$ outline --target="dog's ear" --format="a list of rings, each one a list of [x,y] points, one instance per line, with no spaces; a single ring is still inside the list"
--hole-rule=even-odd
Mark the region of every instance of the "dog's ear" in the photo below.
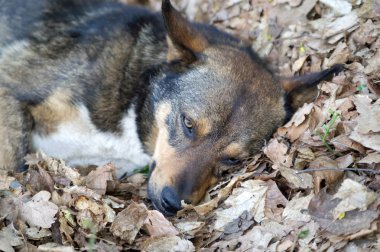
[[[293,111],[295,111],[305,103],[313,101],[317,95],[317,85],[320,82],[329,78],[334,74],[338,73],[344,69],[344,65],[338,64],[328,69],[324,70],[320,72],[312,73],[306,75],[289,78],[281,78],[281,84],[283,89],[287,95],[288,103]]]
[[[201,52],[205,50],[208,46],[208,42],[206,38],[198,31],[193,27],[191,23],[182,16],[171,4],[170,0],[162,0],[162,12],[165,24],[168,34],[168,60],[180,59],[185,61],[190,62],[196,59],[196,54]]]

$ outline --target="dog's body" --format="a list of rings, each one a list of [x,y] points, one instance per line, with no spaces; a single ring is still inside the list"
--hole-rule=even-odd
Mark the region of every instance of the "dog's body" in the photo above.
[[[100,165],[110,162],[116,163],[118,177],[150,163],[152,157],[149,193],[154,205],[163,212],[169,214],[178,211],[182,199],[195,203],[201,199],[209,186],[216,182],[219,167],[235,165],[257,152],[265,141],[291,114],[292,101],[298,101],[299,94],[337,70],[332,69],[286,82],[282,85],[251,50],[245,47],[236,39],[209,26],[189,23],[172,8],[168,0],[163,0],[163,18],[146,10],[122,5],[111,1],[89,0],[0,0],[0,168],[10,170],[21,168],[23,157],[28,151],[41,150],[51,156],[64,159],[71,165]]]

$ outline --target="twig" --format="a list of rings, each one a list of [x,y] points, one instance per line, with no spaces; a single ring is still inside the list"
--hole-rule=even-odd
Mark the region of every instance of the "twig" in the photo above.
[[[319,171],[335,171],[339,172],[344,171],[351,171],[360,172],[360,171],[364,172],[368,172],[376,174],[380,174],[380,171],[374,170],[375,169],[355,168],[312,168],[308,169],[294,172],[297,174],[312,172]]]

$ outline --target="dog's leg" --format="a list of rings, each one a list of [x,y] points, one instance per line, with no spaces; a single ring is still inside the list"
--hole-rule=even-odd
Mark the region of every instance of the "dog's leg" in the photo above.
[[[22,171],[24,168],[24,156],[26,155],[29,143],[29,139],[32,122],[22,104],[13,97],[9,95],[6,91],[0,88],[0,170],[13,171]]]

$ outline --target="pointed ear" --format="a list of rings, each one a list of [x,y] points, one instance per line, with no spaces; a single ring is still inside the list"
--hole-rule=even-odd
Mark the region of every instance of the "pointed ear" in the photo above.
[[[208,45],[207,39],[198,31],[192,26],[192,24],[183,17],[181,15],[171,4],[170,0],[162,0],[162,12],[165,24],[168,34],[168,59],[171,60],[176,59],[180,59],[188,61],[192,61],[195,59],[196,53],[200,53],[206,49]]]
[[[295,111],[305,103],[311,102],[316,98],[317,94],[317,86],[320,82],[329,78],[345,69],[344,65],[339,64],[331,67],[331,68],[324,70],[320,72],[311,73],[306,75],[289,78],[281,78],[281,84],[283,89],[287,95],[288,103],[294,111]]]

